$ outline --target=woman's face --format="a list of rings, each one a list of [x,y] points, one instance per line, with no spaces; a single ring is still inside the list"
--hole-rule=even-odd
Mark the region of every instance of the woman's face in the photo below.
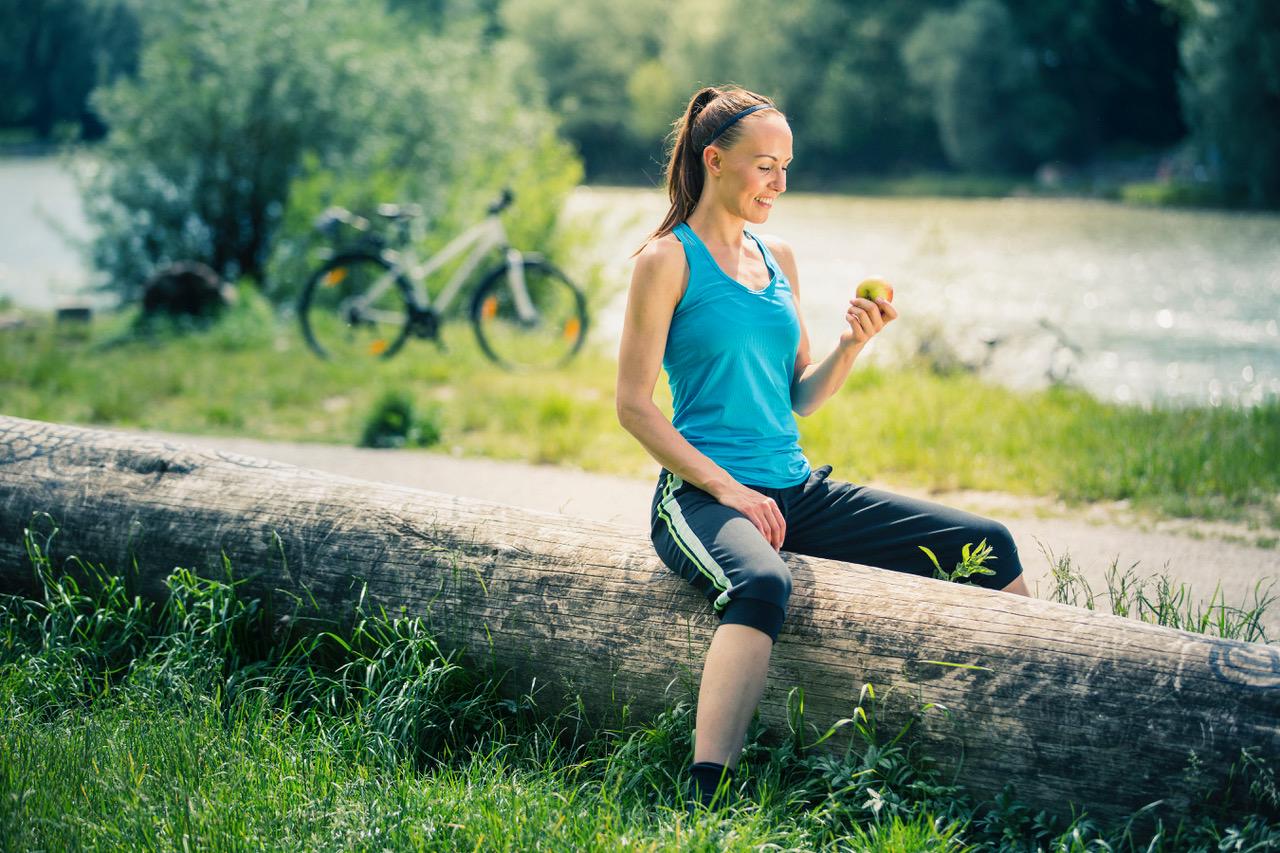
[[[786,170],[792,158],[792,134],[784,117],[776,111],[765,110],[742,119],[742,132],[730,150],[721,149],[715,143],[708,147],[705,162],[711,175],[718,178],[717,187],[719,198],[729,211],[753,223],[763,223],[767,218],[777,197],[786,190]]]

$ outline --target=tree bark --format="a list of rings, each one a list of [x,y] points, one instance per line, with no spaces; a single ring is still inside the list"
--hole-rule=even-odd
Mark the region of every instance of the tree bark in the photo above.
[[[511,670],[502,685],[512,695],[537,687],[539,707],[557,707],[578,697],[596,719],[614,721],[626,702],[630,722],[651,717],[677,700],[695,701],[702,660],[717,623],[704,599],[662,565],[647,538],[617,526],[326,474],[269,461],[109,432],[0,417],[0,590],[28,591],[35,580],[21,540],[35,513],[49,513],[61,530],[54,540],[55,565],[71,554],[121,573],[137,561],[136,589],[146,597],[164,596],[163,578],[177,565],[221,576],[224,553],[249,594],[280,604],[300,595],[337,622],[350,614],[363,589],[368,603],[426,618],[444,648],[463,647],[470,662]],[[974,796],[989,797],[1013,781],[1019,801],[1065,816],[1074,805],[1103,820],[1118,819],[1159,798],[1166,814],[1182,814],[1199,790],[1186,774],[1191,753],[1199,762],[1199,782],[1219,792],[1243,747],[1273,762],[1280,753],[1280,648],[1202,636],[1045,601],[833,561],[785,555],[795,581],[787,620],[773,653],[769,683],[759,710],[771,733],[788,736],[787,692],[803,688],[806,745],[839,719],[851,717],[864,682],[875,685],[878,732],[887,739],[913,718],[920,747]],[[817,748],[841,752],[851,742],[848,726]]]

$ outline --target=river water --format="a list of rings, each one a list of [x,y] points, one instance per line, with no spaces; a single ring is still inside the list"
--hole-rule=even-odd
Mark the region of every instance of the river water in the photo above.
[[[56,157],[0,157],[0,294],[23,306],[45,309],[54,308],[60,299],[74,296],[89,284],[88,268],[73,243],[89,235],[76,186],[65,162]]]
[[[1017,388],[1043,386],[1056,341],[1039,323],[1049,320],[1083,354],[1074,361],[1071,378],[1100,398],[1117,402],[1228,405],[1252,405],[1280,394],[1280,215],[1133,208],[1107,202],[1013,198],[996,200],[888,199],[789,192],[779,199],[766,224],[753,230],[785,238],[796,251],[804,315],[816,358],[826,354],[841,332],[843,313],[857,281],[876,273],[892,281],[900,316],[863,355],[869,361],[888,362],[926,341],[942,342],[968,360],[982,356],[984,338],[1002,337],[989,368],[992,379]],[[65,166],[56,158],[0,158],[0,293],[23,305],[48,309],[91,281],[84,262],[64,237],[84,238],[88,233],[74,183]],[[594,225],[602,237],[591,258],[579,258],[575,266],[598,260],[620,292],[595,322],[595,335],[614,346],[620,333],[632,252],[666,212],[665,194],[647,189],[584,187],[573,193],[565,213],[572,219]]]
[[[886,362],[916,348],[922,340],[942,341],[966,360],[979,360],[986,351],[983,339],[1003,337],[988,367],[992,378],[1020,389],[1044,386],[1055,349],[1065,358],[1055,336],[1040,325],[1047,320],[1082,354],[1074,360],[1071,378],[1101,399],[1129,403],[1252,405],[1280,394],[1280,215],[1133,208],[1101,201],[1030,199],[888,199],[786,192],[777,202],[767,223],[753,230],[785,238],[795,249],[805,319],[816,358],[826,354],[842,332],[844,311],[858,281],[876,273],[893,282],[900,318],[873,341],[864,356]],[[599,254],[614,278],[629,280],[629,256],[667,211],[666,195],[654,190],[582,188],[568,208],[598,226],[607,239]],[[619,301],[600,319],[608,335],[618,336],[624,307]]]

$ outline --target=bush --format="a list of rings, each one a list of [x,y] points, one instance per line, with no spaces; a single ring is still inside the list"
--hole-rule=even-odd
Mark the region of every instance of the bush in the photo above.
[[[412,398],[404,392],[392,390],[387,392],[379,399],[367,420],[359,443],[360,447],[393,448],[408,446],[426,447],[438,443],[441,437],[440,416],[439,407],[432,407],[422,416],[418,416]]]
[[[158,14],[152,15],[139,76],[98,93],[94,103],[112,131],[102,149],[97,171],[83,175],[86,215],[98,235],[92,245],[92,262],[105,276],[104,288],[130,300],[153,269],[176,260],[202,260],[229,281],[247,277],[262,287],[280,232],[295,237],[309,229],[314,203],[384,201],[388,193],[422,202],[430,221],[444,225],[469,217],[481,198],[509,181],[526,186],[522,209],[532,222],[552,221],[564,194],[577,182],[581,170],[569,149],[558,141],[542,95],[501,44],[486,52],[473,23],[438,36],[416,31],[388,13],[377,0],[204,0],[160,0]],[[313,204],[291,204],[294,189],[311,190]],[[316,184],[340,190],[326,194]]]

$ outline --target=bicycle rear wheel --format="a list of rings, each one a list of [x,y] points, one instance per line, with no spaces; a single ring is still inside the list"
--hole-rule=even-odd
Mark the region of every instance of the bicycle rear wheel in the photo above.
[[[581,348],[587,332],[586,300],[583,294],[564,274],[545,261],[535,258],[525,258],[522,266],[525,291],[529,298],[524,312],[505,265],[492,272],[478,288],[472,302],[472,322],[482,349],[496,363],[510,370],[551,369],[567,363]]]
[[[402,346],[409,332],[409,316],[406,303],[411,289],[408,280],[380,256],[369,254],[343,254],[330,259],[311,277],[304,289],[299,304],[299,315],[305,340],[313,351],[323,358],[335,360],[363,360],[391,357]]]

